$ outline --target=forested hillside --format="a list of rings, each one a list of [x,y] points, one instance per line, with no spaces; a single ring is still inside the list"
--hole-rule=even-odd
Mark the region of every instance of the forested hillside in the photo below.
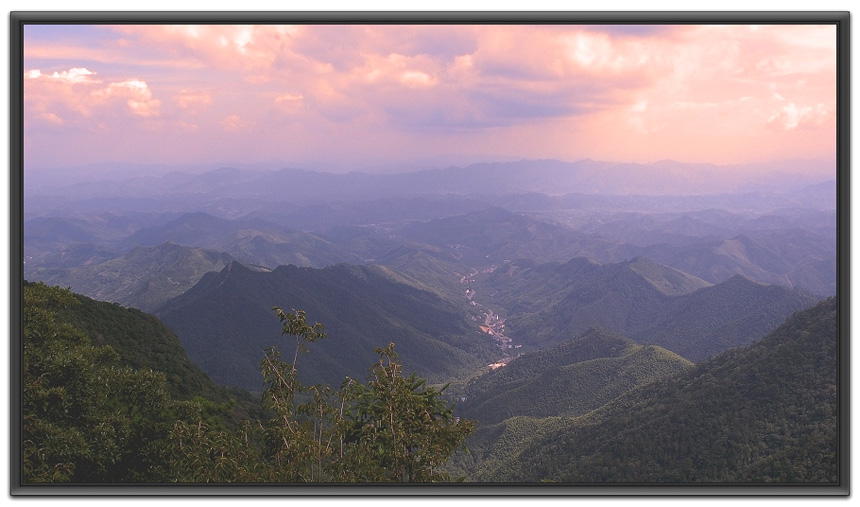
[[[643,258],[612,264],[601,264],[585,258],[576,258],[564,263],[535,264],[529,261],[515,261],[503,265],[478,286],[478,290],[490,294],[489,300],[507,310],[507,326],[511,335],[526,346],[543,347],[569,339],[594,325],[628,336],[638,343],[660,345],[692,361],[700,361],[731,347],[748,345],[773,329],[793,312],[814,304],[816,299],[808,294],[778,286],[760,284],[739,275],[714,286],[695,277]]]
[[[57,317],[86,334],[93,346],[108,346],[118,353],[118,364],[137,370],[152,370],[164,373],[169,391],[174,398],[184,400],[201,397],[214,402],[223,403],[237,397],[246,402],[251,394],[236,389],[230,390],[214,382],[196,365],[189,360],[177,336],[157,318],[141,311],[116,304],[97,301],[78,294],[73,294],[77,302],[57,309]],[[248,410],[247,404],[243,409]]]
[[[534,482],[545,480],[569,483],[834,483],[837,479],[837,458],[842,451],[837,442],[837,375],[836,300],[832,298],[791,316],[783,325],[753,346],[728,351],[683,373],[637,388],[595,411],[577,418],[513,419],[481,428],[470,442],[471,454],[457,458],[475,481]]]
[[[339,265],[319,270],[285,265],[270,272],[253,271],[234,261],[220,272],[208,274],[191,290],[161,307],[156,314],[181,337],[183,346],[191,359],[219,383],[258,391],[260,382],[257,370],[260,355],[266,347],[280,343],[278,322],[270,315],[273,306],[306,310],[309,320],[325,322],[329,339],[319,344],[315,355],[303,358],[302,379],[308,383],[325,382],[336,386],[345,375],[358,376],[373,360],[372,349],[395,340],[405,368],[436,382],[479,368],[499,356],[491,339],[477,330],[462,307],[443,299],[437,294],[409,285],[395,273],[383,267]]]
[[[298,379],[297,356],[306,347],[326,338],[321,324],[307,325],[302,311],[278,312],[283,334],[294,341],[296,357],[284,360],[275,345],[261,354],[260,373],[265,390],[256,406],[241,400],[238,405],[252,410],[241,415],[236,401],[188,364],[175,339],[155,318],[111,304],[94,302],[59,288],[37,283],[24,286],[25,307],[22,376],[21,480],[25,484],[52,483],[88,484],[161,483],[438,482],[452,479],[440,466],[474,429],[473,422],[453,416],[450,405],[441,397],[443,389],[427,386],[424,378],[404,373],[393,343],[375,350],[378,359],[361,378],[345,378],[342,390],[319,385],[306,386]],[[155,351],[152,357],[140,357],[141,347]],[[75,323],[89,330],[95,341]]]
[[[575,416],[584,414],[596,409],[635,387],[692,368],[691,362],[660,347],[638,345],[628,339],[601,329],[593,328],[568,342],[516,358],[505,367],[490,371],[470,383],[458,408],[463,415],[480,420],[483,425],[492,424],[514,416],[546,417],[551,416]]]

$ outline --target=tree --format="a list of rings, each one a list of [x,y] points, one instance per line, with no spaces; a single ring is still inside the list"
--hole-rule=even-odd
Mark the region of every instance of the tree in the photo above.
[[[27,482],[135,482],[158,481],[164,479],[163,450],[176,408],[168,394],[164,373],[119,367],[117,353],[109,347],[94,347],[87,336],[69,324],[56,321],[56,310],[78,302],[69,291],[40,284],[27,284],[24,288],[24,329],[22,385],[23,478]]]
[[[239,431],[229,431],[219,418],[230,408],[202,399],[179,401],[171,398],[164,373],[118,366],[119,355],[109,346],[95,347],[84,333],[58,318],[58,310],[78,303],[70,291],[38,283],[24,285],[23,405],[23,477],[25,482],[84,482],[88,483],[163,482],[223,483],[232,482],[420,482],[448,480],[438,468],[475,428],[473,423],[453,417],[451,408],[441,397],[443,390],[430,387],[414,374],[404,377],[392,343],[375,351],[381,356],[363,384],[348,377],[337,391],[326,385],[303,386],[298,378],[297,361],[309,344],[326,337],[321,324],[308,325],[304,311],[284,312],[275,307],[283,326],[282,333],[295,340],[291,363],[283,360],[277,347],[267,349],[260,368],[267,386],[263,396],[263,408],[273,415],[267,421],[247,421]]]
[[[339,390],[333,393],[328,385],[301,386],[296,365],[300,352],[306,351],[305,344],[325,337],[322,324],[308,325],[303,311],[284,312],[275,307],[283,325],[282,334],[293,336],[296,344],[292,363],[284,363],[276,346],[267,350],[260,368],[268,385],[264,395],[264,404],[277,415],[263,428],[275,478],[285,482],[424,482],[450,480],[439,468],[456,448],[463,446],[467,436],[474,431],[474,423],[453,416],[453,408],[441,398],[444,390],[426,386],[426,382],[414,374],[404,377],[393,344],[374,350],[381,358],[371,369],[365,385],[347,377]]]
[[[464,445],[466,437],[474,431],[475,423],[453,416],[453,408],[440,397],[447,385],[440,389],[427,386],[425,380],[413,374],[404,377],[394,349],[395,343],[390,343],[387,347],[374,349],[381,358],[371,369],[367,385],[351,383],[350,399],[354,400],[347,417],[352,423],[352,431],[350,435],[358,448],[357,453],[367,458],[371,466],[358,468],[368,474],[362,480],[376,482],[425,482],[446,481],[451,479],[440,469],[453,451]]]

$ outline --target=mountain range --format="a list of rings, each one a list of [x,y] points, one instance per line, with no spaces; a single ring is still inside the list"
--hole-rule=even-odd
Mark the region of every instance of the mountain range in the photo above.
[[[647,484],[834,484],[837,480],[837,465],[841,451],[837,438],[837,327],[836,300],[832,298],[790,317],[785,323],[753,346],[731,350],[692,368],[633,389],[595,410],[579,417],[513,417],[481,428],[469,444],[470,452],[459,455],[455,463],[479,482],[535,482]]]
[[[259,365],[267,348],[276,347],[290,363],[295,354],[301,382],[339,387],[346,377],[363,380],[378,357],[373,350],[394,343],[405,374],[416,373],[454,402],[456,416],[476,421],[478,430],[467,442],[470,452],[456,455],[445,467],[468,481],[594,483],[833,482],[836,472],[836,294],[842,295],[835,181],[814,170],[809,176],[703,164],[535,160],[442,168],[397,174],[330,174],[294,169],[222,169],[196,174],[164,171],[158,176],[124,176],[96,181],[32,180],[25,193],[24,274],[26,279],[73,288],[82,304],[62,311],[61,316],[99,344],[116,348],[125,366],[166,372],[172,397],[201,400],[214,427],[238,428],[240,418],[266,416],[246,403],[264,391]],[[322,322],[327,337],[298,350],[294,337],[284,335],[274,308],[306,312],[309,323]]]
[[[260,391],[259,364],[267,347],[276,346],[291,355],[296,345],[280,336],[281,327],[272,308],[277,306],[287,311],[298,309],[306,311],[308,320],[323,322],[328,338],[312,345],[310,354],[300,356],[302,378],[305,383],[325,382],[337,387],[346,375],[363,379],[368,365],[374,362],[374,349],[395,342],[404,367],[436,382],[476,369],[492,361],[499,354],[491,340],[472,326],[465,309],[432,292],[414,286],[395,272],[385,267],[341,265],[318,269],[283,266],[271,271],[254,271],[233,260],[220,273],[210,272],[188,291],[155,309],[155,314],[179,335],[190,358],[218,383]]]
[[[68,268],[35,268],[28,270],[26,276],[49,284],[72,288],[74,291],[102,301],[108,301],[150,312],[169,299],[185,292],[197,283],[204,274],[210,271],[219,271],[233,258],[225,253],[201,248],[182,246],[168,241],[153,247],[135,247],[124,255],[98,263]]]
[[[300,205],[323,202],[376,199],[392,195],[401,196],[457,194],[502,195],[532,192],[550,195],[562,195],[571,193],[629,195],[707,195],[731,193],[736,194],[776,190],[784,195],[826,180],[820,176],[806,177],[797,172],[790,174],[779,167],[736,166],[732,167],[685,163],[668,160],[647,164],[623,163],[585,159],[573,162],[554,160],[524,160],[513,162],[485,163],[393,174],[372,174],[356,172],[336,174],[291,168],[267,170],[251,170],[226,167],[198,174],[172,172],[159,176],[139,176],[121,180],[80,182],[67,187],[57,181],[39,182],[32,189],[33,205],[40,204],[40,196],[59,196],[63,200],[56,204],[66,205],[71,194],[78,200],[96,200],[109,196],[139,200],[182,196],[197,208],[212,200],[253,198],[259,201],[287,201]],[[821,174],[825,163],[809,162],[807,166],[816,170],[806,173]]]
[[[538,264],[530,261],[515,261],[506,263],[475,285],[478,294],[488,294],[488,301],[506,310],[506,325],[509,334],[519,342],[532,347],[544,347],[570,338],[592,326],[597,326],[629,336],[639,343],[660,345],[692,361],[699,361],[730,347],[746,345],[773,329],[793,312],[814,304],[816,299],[808,294],[778,286],[763,285],[739,275],[717,285],[712,285],[700,279],[641,257],[620,263],[602,264],[586,258],[575,258],[565,263]]]

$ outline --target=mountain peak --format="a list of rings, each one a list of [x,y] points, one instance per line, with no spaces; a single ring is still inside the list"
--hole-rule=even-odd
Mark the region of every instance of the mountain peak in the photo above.
[[[689,274],[657,263],[645,257],[637,256],[623,265],[641,276],[662,293],[669,296],[675,296],[687,294],[712,285],[704,280]]]

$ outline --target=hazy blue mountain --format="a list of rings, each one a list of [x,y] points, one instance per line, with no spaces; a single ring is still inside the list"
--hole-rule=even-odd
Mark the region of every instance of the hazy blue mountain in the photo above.
[[[56,213],[27,219],[24,223],[24,260],[25,276],[29,274],[29,270],[40,267],[55,268],[68,268],[96,264],[118,256],[126,252],[118,243],[139,229],[162,224],[174,218],[173,214],[133,212],[126,214],[107,212],[83,214],[70,214],[66,212]]]
[[[305,231],[313,231],[324,235],[333,228],[342,227],[375,225],[383,227],[408,221],[421,221],[463,214],[484,209],[490,205],[489,199],[472,196],[465,196],[450,194],[440,195],[420,195],[407,197],[396,195],[385,195],[370,199],[366,196],[356,196],[355,200],[348,200],[332,202],[320,202],[283,209],[279,206],[266,206],[247,216],[258,216],[267,220]]]
[[[98,264],[116,257],[120,254],[109,248],[88,243],[72,243],[67,245],[41,250],[25,247],[24,270],[24,277],[37,280],[41,277],[35,273],[47,269],[65,269]]]
[[[544,262],[552,260],[568,259],[575,256],[586,256],[602,260],[617,260],[626,258],[627,250],[617,242],[607,241],[597,236],[577,232],[565,227],[551,224],[517,213],[513,213],[497,206],[483,210],[447,218],[412,223],[391,232],[394,237],[402,240],[431,244],[447,251],[451,258],[471,266],[485,266],[511,259],[526,258]]]
[[[108,180],[101,176],[69,186],[39,183],[27,187],[29,206],[39,208],[52,205],[50,197],[58,197],[64,207],[81,200],[90,200],[89,208],[100,199],[114,199],[113,206],[123,206],[121,199],[140,199],[135,204],[142,210],[149,199],[162,203],[161,208],[179,212],[182,201],[189,204],[184,210],[201,209],[223,199],[252,199],[258,202],[290,202],[301,205],[384,198],[447,194],[495,196],[532,192],[558,196],[572,193],[630,195],[707,195],[734,193],[767,192],[781,197],[769,197],[771,205],[791,206],[800,201],[830,200],[829,187],[811,187],[823,183],[821,177],[779,174],[780,167],[720,166],[663,161],[647,164],[616,163],[586,159],[574,162],[551,160],[523,160],[514,162],[484,163],[395,174],[371,174],[356,172],[337,174],[290,168],[271,170],[222,168],[190,176],[175,172],[161,175]]]
[[[652,245],[641,250],[641,254],[714,283],[722,281],[739,274],[761,282],[801,288],[820,295],[832,295],[836,293],[836,237],[829,238],[828,228],[818,232],[805,229],[788,229],[784,230],[751,232],[730,238],[696,243],[684,246],[665,244]]]
[[[462,308],[431,292],[414,287],[395,272],[385,267],[340,265],[317,269],[282,266],[270,272],[253,271],[234,261],[219,273],[208,273],[188,292],[164,304],[155,313],[179,335],[190,358],[220,384],[259,391],[261,379],[258,369],[265,348],[275,345],[292,358],[295,343],[280,335],[281,326],[271,307],[306,310],[309,322],[319,321],[324,324],[328,339],[310,345],[311,352],[299,357],[299,371],[307,383],[326,382],[338,387],[345,375],[363,379],[368,365],[375,361],[374,349],[394,342],[406,369],[436,382],[480,367],[498,357],[498,351],[487,336],[477,330]]]
[[[217,217],[201,212],[184,214],[164,224],[139,230],[124,239],[120,246],[126,248],[132,248],[138,246],[152,246],[168,241],[189,246],[202,246],[209,247],[232,234],[245,230],[259,231],[263,233],[276,234],[284,232],[281,227],[262,220],[233,220]]]
[[[693,276],[643,258],[614,264],[602,264],[583,258],[576,258],[564,264],[549,263],[541,265],[526,261],[506,263],[477,286],[479,294],[487,293],[491,302],[506,309],[508,334],[519,343],[541,347],[566,340],[592,326],[599,326],[625,335],[640,343],[660,345],[693,361],[699,361],[730,347],[746,345],[770,331],[791,313],[814,304],[815,298],[800,292],[779,286],[767,286],[739,276],[714,286]]]
[[[206,272],[222,270],[232,259],[228,254],[212,250],[184,246],[169,242],[152,247],[136,247],[124,255],[97,264],[68,268],[40,268],[29,270],[27,276],[36,281],[43,281],[48,284],[69,287],[75,292],[97,300],[117,303],[145,311],[151,311],[169,299],[178,296],[195,285]]]
[[[272,268],[288,264],[318,267],[343,262],[363,262],[361,258],[326,240],[308,233],[290,230],[264,220],[255,218],[237,219],[220,218],[202,212],[183,214],[176,219],[162,225],[139,230],[122,241],[120,247],[148,246],[168,241],[183,245],[209,248],[225,252],[245,263]]]

